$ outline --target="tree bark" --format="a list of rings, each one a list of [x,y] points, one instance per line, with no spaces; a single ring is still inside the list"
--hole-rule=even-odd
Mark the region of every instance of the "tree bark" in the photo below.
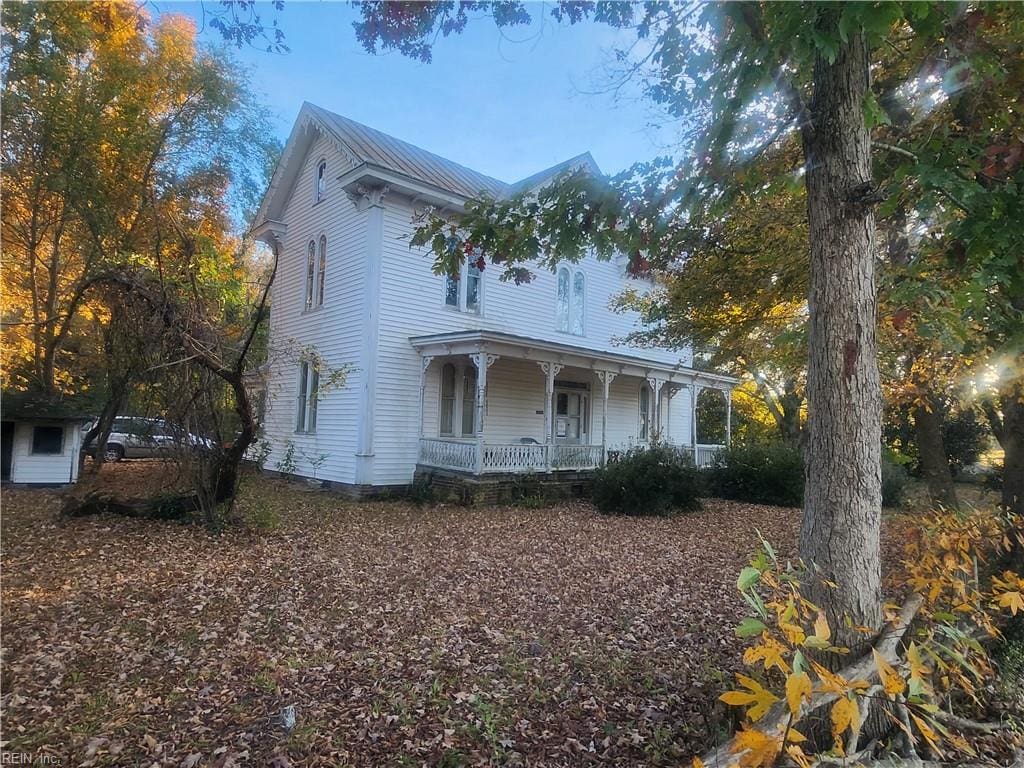
[[[865,126],[863,105],[868,85],[868,51],[863,35],[853,35],[830,63],[820,52],[814,66],[814,91],[810,107],[812,126],[801,129],[805,158],[810,233],[808,407],[805,498],[799,552],[814,573],[807,595],[826,611],[836,643],[850,648],[854,658],[865,648],[864,636],[852,629],[852,624],[878,628],[881,624],[879,527],[881,514],[881,390],[876,355],[876,288],[869,130]],[[817,23],[831,32],[837,23],[837,9],[823,6]]]
[[[959,504],[951,473],[943,439],[942,428],[943,418],[933,397],[926,396],[923,402],[914,406],[912,412],[919,455],[921,474],[926,483],[931,500],[950,508],[958,508]]]

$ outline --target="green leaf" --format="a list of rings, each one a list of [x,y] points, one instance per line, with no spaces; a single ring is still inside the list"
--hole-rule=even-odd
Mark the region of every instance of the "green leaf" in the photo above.
[[[879,125],[890,125],[891,121],[888,115],[879,103],[874,92],[869,90],[866,95],[863,107],[865,122],[869,130]]]
[[[757,569],[749,566],[742,569],[737,582],[737,588],[741,591],[747,590],[759,581],[761,574]]]
[[[735,631],[737,636],[743,638],[755,636],[760,634],[768,628],[761,620],[753,618],[746,618],[738,625]]]

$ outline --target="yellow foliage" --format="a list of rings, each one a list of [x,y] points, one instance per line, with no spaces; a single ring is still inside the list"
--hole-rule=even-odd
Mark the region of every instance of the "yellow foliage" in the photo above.
[[[782,747],[781,738],[766,734],[756,729],[747,728],[737,733],[733,749],[734,753],[738,755],[739,764],[745,768],[759,768],[763,766],[772,766]]]
[[[840,697],[833,705],[831,710],[832,733],[838,744],[842,735],[849,729],[858,729],[860,724],[860,715],[858,703],[854,697]]]
[[[752,666],[760,661],[766,671],[777,667],[783,674],[788,674],[790,670],[789,666],[785,660],[784,655],[789,650],[778,641],[770,637],[766,637],[762,642],[747,649],[744,653],[743,659],[745,664]]]
[[[755,680],[745,675],[737,674],[737,679],[741,686],[748,689],[747,691],[733,690],[722,694],[720,698],[724,703],[736,706],[748,706],[747,715],[753,721],[759,720],[779,698]]]
[[[906,690],[906,683],[900,675],[884,658],[877,650],[873,649],[872,652],[876,668],[877,669],[885,691],[888,695],[893,696],[901,694]]]
[[[806,672],[800,672],[789,675],[786,681],[786,699],[790,709],[791,714],[795,717],[799,716],[801,702],[804,701],[810,702],[813,692],[813,687],[812,682],[809,676]]]

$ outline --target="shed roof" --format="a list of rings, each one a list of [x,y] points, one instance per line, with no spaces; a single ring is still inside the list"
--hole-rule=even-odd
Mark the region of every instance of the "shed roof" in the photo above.
[[[65,421],[87,421],[95,411],[95,402],[90,398],[80,395],[45,394],[34,391],[5,390],[0,393],[0,414],[3,420],[42,420]]]

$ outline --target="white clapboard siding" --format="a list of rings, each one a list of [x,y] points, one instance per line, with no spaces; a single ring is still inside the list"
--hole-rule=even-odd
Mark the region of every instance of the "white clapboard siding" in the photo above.
[[[350,484],[354,480],[356,419],[361,407],[363,361],[360,357],[366,239],[366,213],[358,211],[336,181],[338,175],[351,168],[346,158],[328,140],[321,138],[310,146],[282,217],[287,229],[273,292],[270,325],[271,359],[264,433],[272,449],[264,467],[276,469],[290,440],[295,445],[294,458],[298,475],[314,474],[307,457],[328,456],[316,473],[319,478]],[[298,381],[298,352],[304,346],[314,346],[328,365],[336,369],[346,365],[353,367],[346,386],[324,394],[318,406],[316,435],[295,433]],[[328,242],[324,306],[304,312],[306,254],[309,240],[318,241],[322,233]],[[324,199],[314,204],[314,175],[320,159],[327,159],[327,182]]]
[[[77,480],[81,437],[81,424],[77,422],[25,422],[16,422],[14,433],[12,451],[11,482],[22,484],[56,485],[73,483]],[[37,425],[60,426],[65,430],[61,454],[32,455],[33,428]]]

